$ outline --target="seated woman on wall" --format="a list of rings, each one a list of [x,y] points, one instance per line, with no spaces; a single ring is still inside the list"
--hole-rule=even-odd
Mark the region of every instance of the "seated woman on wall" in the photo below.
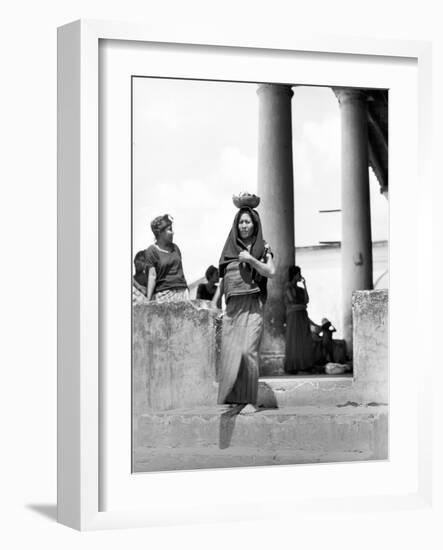
[[[275,273],[272,252],[263,239],[260,217],[254,208],[258,205],[259,198],[254,195],[243,194],[240,200],[234,203],[239,208],[221,255],[219,266],[222,281],[211,303],[216,305],[218,299],[225,294],[226,310],[223,318],[221,360],[218,400],[218,404],[245,405],[240,413],[251,413],[256,411],[259,370],[259,348],[263,327],[263,314],[266,297],[266,288],[267,278],[273,277]]]
[[[305,280],[302,276],[300,267],[293,265],[288,270],[288,280],[285,291],[286,317],[286,340],[285,371],[292,374],[302,371],[310,371],[313,365],[312,348],[312,338],[309,319],[307,312],[307,304],[310,302]],[[298,286],[300,282],[302,286]]]
[[[133,277],[133,290],[132,295],[133,299],[133,303],[144,303],[148,300],[146,299],[147,293],[147,277],[145,269],[146,265],[145,251],[141,250],[135,255],[134,260],[135,273]]]
[[[173,218],[166,213],[165,215],[156,217],[151,223],[151,228],[155,237],[155,243],[147,248],[145,252],[147,281],[147,299],[163,303],[189,300],[189,293],[186,280],[184,276],[182,264],[182,258],[180,250],[173,240],[174,233],[172,228]]]

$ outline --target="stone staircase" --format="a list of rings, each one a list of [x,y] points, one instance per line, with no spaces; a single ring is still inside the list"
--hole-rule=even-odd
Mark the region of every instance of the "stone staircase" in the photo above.
[[[261,408],[254,414],[242,415],[239,407],[215,406],[217,395],[218,350],[217,319],[214,312],[189,303],[140,305],[134,307],[133,378],[133,471],[140,472],[327,462],[339,462],[388,459],[388,408],[389,386],[388,363],[388,297],[386,291],[358,291],[353,298],[354,346],[354,375],[276,376],[262,376],[259,381],[258,404]]]
[[[258,405],[267,408],[272,408],[297,407],[315,404],[320,404],[328,406],[345,403],[350,400],[350,394],[353,384],[353,378],[352,374],[346,374],[344,375],[320,375],[296,376],[292,375],[278,376],[263,376],[259,378],[258,395]],[[364,402],[363,398],[359,401]]]
[[[286,406],[281,409],[260,409],[254,414],[239,414],[241,407],[215,406],[153,412],[139,416],[135,432],[133,470],[137,472],[284,464],[355,461],[387,458],[387,427],[388,415],[387,406],[378,404],[360,405],[349,402],[335,406]]]

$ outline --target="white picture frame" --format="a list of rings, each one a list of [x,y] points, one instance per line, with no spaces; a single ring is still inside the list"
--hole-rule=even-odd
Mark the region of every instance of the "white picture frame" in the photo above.
[[[139,43],[187,45],[192,44],[203,49],[210,47],[230,48],[231,54],[261,51],[281,55],[284,66],[286,52],[303,52],[307,54],[356,59],[360,56],[389,59],[392,66],[404,59],[412,59],[417,66],[418,102],[414,107],[418,114],[418,175],[420,188],[429,192],[419,201],[418,229],[422,242],[431,242],[431,230],[426,215],[426,206],[432,194],[429,163],[431,111],[430,104],[431,54],[430,44],[422,42],[375,40],[341,37],[248,38],[208,40],[206,36],[186,36],[186,32],[159,36],[143,26],[116,22],[78,21],[60,28],[58,36],[58,232],[58,521],[80,530],[141,526],[282,516],[283,512],[279,506],[266,506],[268,496],[240,498],[239,505],[226,509],[216,502],[200,501],[211,496],[201,488],[238,482],[239,470],[192,473],[151,474],[147,477],[132,476],[131,485],[149,486],[152,501],[142,506],[126,492],[126,496],[104,511],[100,486],[104,479],[101,454],[104,448],[101,429],[103,409],[99,403],[104,391],[101,385],[99,260],[101,255],[99,213],[102,208],[99,184],[99,70],[99,45],[102,40],[124,41],[129,45]],[[348,484],[348,491],[335,494],[332,485],[328,494],[312,489],[312,499],[303,494],[302,499],[277,491],[268,498],[270,504],[280,501],[307,512],[328,508],[338,501],[343,512],[350,508],[368,511],[390,508],[414,508],[430,506],[432,490],[431,443],[430,422],[431,404],[429,370],[416,391],[417,407],[413,411],[418,431],[416,441],[417,456],[415,462],[408,464],[395,489],[391,488],[382,495],[368,491],[354,494],[351,481],[359,475],[354,465],[336,464],[334,470],[338,485]],[[279,467],[274,469],[245,469],[241,474],[250,484],[262,479],[271,485],[283,475],[290,476],[298,467]],[[431,255],[430,247],[421,247],[412,258],[420,267]],[[182,497],[193,487],[197,488],[201,493],[192,504]],[[428,305],[424,299],[416,311],[423,318],[429,317]],[[319,484],[327,480],[328,470],[322,466]],[[423,268],[417,268],[418,281],[426,276]],[[353,468],[351,477],[343,473]],[[396,469],[395,460],[391,460],[391,467]],[[399,464],[406,458],[398,455]],[[424,368],[431,368],[428,360]]]

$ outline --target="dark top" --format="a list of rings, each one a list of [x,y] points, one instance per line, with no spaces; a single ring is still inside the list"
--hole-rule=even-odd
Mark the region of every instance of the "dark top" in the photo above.
[[[287,282],[285,297],[287,305],[295,304],[296,305],[307,305],[306,302],[305,289],[291,282]]]
[[[148,286],[147,285],[147,275],[145,271],[141,271],[143,272],[138,272],[134,274],[134,280],[140,285],[144,287]]]
[[[146,272],[148,275],[150,267],[154,267],[156,271],[156,280],[155,293],[167,290],[180,289],[184,289],[188,287],[183,272],[181,252],[177,245],[173,244],[173,250],[170,252],[160,250],[155,244],[148,247],[145,252],[146,262]]]
[[[196,298],[199,299],[207,300],[211,301],[213,298],[218,287],[214,287],[214,289],[212,292],[208,290],[205,283],[202,283],[198,285]]]
[[[335,331],[331,330],[332,328],[332,324],[329,322],[322,325],[322,337],[324,342],[328,342],[332,340],[332,333]]]

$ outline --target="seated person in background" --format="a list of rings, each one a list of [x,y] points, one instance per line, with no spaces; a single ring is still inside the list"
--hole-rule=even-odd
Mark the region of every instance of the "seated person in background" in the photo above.
[[[212,265],[208,267],[205,273],[205,276],[207,280],[207,283],[202,283],[198,285],[196,297],[198,299],[209,300],[210,302],[213,298],[217,289],[217,284],[219,280],[219,274],[218,269]]]
[[[134,258],[135,273],[133,277],[133,283],[136,288],[146,296],[147,292],[147,282],[148,278],[145,270],[146,266],[146,262],[145,251],[144,250],[137,252]]]
[[[327,318],[323,318],[321,321],[321,330],[322,344],[324,359],[326,363],[330,362],[334,362],[333,343],[333,332],[337,332],[335,328]]]
[[[135,273],[133,277],[133,288],[132,297],[133,303],[142,303],[146,302],[147,290],[147,275],[145,270],[146,266],[145,250],[137,252],[134,258]]]
[[[325,362],[324,360],[323,345],[321,333],[322,329],[321,325],[317,324],[309,318],[309,322],[310,326],[312,341],[312,347],[313,363],[316,367],[323,366]]]

